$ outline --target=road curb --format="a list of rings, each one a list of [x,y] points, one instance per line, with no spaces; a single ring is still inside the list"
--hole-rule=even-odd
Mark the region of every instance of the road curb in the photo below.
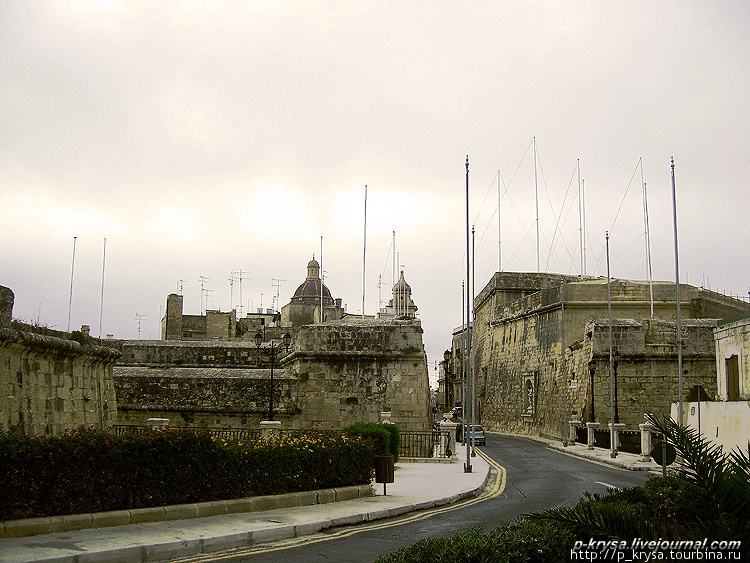
[[[66,531],[107,527],[149,522],[179,520],[228,514],[256,512],[288,507],[303,506],[336,502],[374,496],[372,485],[357,485],[314,491],[299,492],[217,501],[104,512],[33,518],[5,521],[0,522],[0,538],[15,538]]]

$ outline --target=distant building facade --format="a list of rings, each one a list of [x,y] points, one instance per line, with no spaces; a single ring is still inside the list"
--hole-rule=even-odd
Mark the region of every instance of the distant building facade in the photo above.
[[[473,341],[475,360],[476,399],[475,411],[483,424],[492,430],[563,437],[566,420],[597,421],[606,427],[613,409],[610,394],[607,280],[550,274],[498,272],[476,298]],[[612,308],[617,391],[615,404],[619,419],[630,429],[637,429],[645,412],[668,414],[677,389],[676,364],[677,346],[675,286],[671,283],[653,283],[614,279],[610,282]],[[749,310],[748,303],[684,284],[680,287],[686,378],[684,394],[699,385],[716,397],[716,384],[713,333],[716,319]],[[451,353],[447,359],[450,374],[464,373],[465,330],[454,330]],[[653,287],[653,318],[651,293]]]

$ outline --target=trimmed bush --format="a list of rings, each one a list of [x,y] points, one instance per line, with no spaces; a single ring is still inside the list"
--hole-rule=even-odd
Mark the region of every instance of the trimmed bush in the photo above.
[[[399,428],[394,424],[370,423],[355,423],[343,429],[343,432],[353,435],[359,436],[372,441],[374,447],[375,455],[381,456],[394,455],[394,461],[398,461],[399,433]]]
[[[211,438],[208,434],[176,429],[117,437],[105,432],[84,429],[58,437],[41,438],[4,434],[0,438],[0,520],[138,508],[226,499],[370,483],[374,454],[371,444],[362,438],[339,432],[304,431],[288,436],[243,442],[227,442]]]

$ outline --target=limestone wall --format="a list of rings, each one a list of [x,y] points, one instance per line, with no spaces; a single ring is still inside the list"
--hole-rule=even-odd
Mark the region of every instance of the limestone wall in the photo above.
[[[116,384],[118,405],[118,424],[144,425],[147,419],[153,417],[169,418],[171,426],[193,426],[227,428],[258,428],[260,421],[268,418],[271,385],[269,369],[214,367],[191,368],[187,367],[150,367],[116,366],[114,371]],[[294,396],[295,379],[282,369],[274,369],[274,414],[276,419],[284,421],[284,427],[293,427],[291,420],[297,411]]]
[[[620,421],[628,424],[628,429],[635,430],[638,424],[644,422],[644,414],[649,411],[660,417],[669,415],[672,403],[679,400],[678,364],[676,338],[676,323],[671,321],[647,320],[642,321],[618,320],[613,323],[613,335],[617,373],[617,401]],[[712,334],[715,320],[686,320],[683,324],[683,400],[687,399],[690,392],[696,385],[700,385],[711,400],[716,400],[717,390]],[[611,399],[609,367],[609,329],[606,320],[588,323],[586,336],[591,354],[586,360],[593,358],[596,362],[594,381],[595,420],[604,424],[609,423]],[[585,410],[585,406],[590,400],[590,388],[584,393],[579,393],[572,402]],[[585,372],[579,372],[581,378],[585,378]]]
[[[426,357],[423,349],[421,323],[417,320],[369,320],[354,320],[301,327],[296,338],[295,350],[285,365],[297,378],[297,402],[300,408],[299,423],[303,426],[330,427],[342,427],[354,422],[379,422],[381,409],[391,409],[391,420],[402,428],[412,430],[426,430],[430,428],[430,397]]]
[[[116,403],[112,372],[112,366],[120,354],[114,349],[95,345],[92,338],[90,345],[52,336],[34,333],[31,326],[26,330],[11,327],[8,310],[12,310],[13,294],[9,289],[0,287],[0,302],[11,304],[2,309],[0,329],[0,431],[10,431],[30,435],[53,435],[82,426],[108,427],[116,418]]]

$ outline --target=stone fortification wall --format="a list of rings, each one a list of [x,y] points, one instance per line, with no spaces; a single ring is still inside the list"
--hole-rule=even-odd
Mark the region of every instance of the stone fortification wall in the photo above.
[[[349,320],[301,327],[297,335],[294,352],[284,365],[297,376],[297,402],[300,408],[299,423],[303,426],[330,427],[342,427],[354,422],[378,422],[383,409],[391,409],[391,421],[406,429],[415,430],[426,430],[430,428],[429,388],[426,358],[423,347],[421,323],[417,320]]]
[[[187,367],[152,367],[117,366],[115,370],[118,407],[118,424],[144,425],[150,417],[168,418],[172,426],[191,426],[229,428],[257,428],[260,421],[268,418],[270,390],[270,370],[232,367],[193,368]],[[295,379],[282,369],[274,369],[274,412],[276,418],[283,421],[286,428],[291,426],[291,420],[297,409],[294,399]]]
[[[628,429],[637,430],[647,411],[660,417],[669,415],[672,403],[679,400],[678,360],[676,323],[672,321],[654,320],[615,320],[613,324],[614,359],[617,365],[617,403],[620,421],[626,424]],[[595,420],[604,426],[610,421],[611,401],[609,366],[609,327],[607,321],[593,321],[587,324],[584,345],[574,362],[579,370],[574,375],[579,384],[578,389],[571,391],[569,403],[583,413],[584,423],[588,418],[590,400],[590,375],[587,362],[592,359],[596,362],[594,377],[594,408]],[[683,324],[683,399],[687,400],[691,390],[698,384],[713,402],[717,397],[717,388],[713,334],[716,320],[686,320]]]
[[[356,320],[301,327],[295,337],[290,354],[277,358],[274,370],[274,416],[285,428],[322,427],[342,427],[357,421],[378,421],[383,407],[392,409],[392,421],[406,429],[429,429],[429,392],[427,368],[420,321],[362,321]],[[270,383],[269,357],[264,354],[259,356],[254,343],[240,341],[226,342],[130,341],[122,343],[123,360],[114,368],[119,423],[142,425],[151,417],[170,418],[172,426],[200,426],[257,428],[260,421],[268,418]]]
[[[114,349],[95,345],[91,338],[83,345],[78,342],[12,327],[8,313],[12,313],[13,293],[7,288],[0,287],[0,300],[2,307],[0,320],[0,431],[10,431],[30,435],[52,435],[82,426],[108,427],[116,418],[116,403],[112,372],[112,366],[120,354]]]
[[[122,342],[122,358],[118,365],[139,366],[173,366],[182,367],[219,366],[257,367],[263,358],[259,358],[259,353],[254,343],[246,341],[224,342],[200,341],[191,342],[185,341],[173,341],[136,340]]]

